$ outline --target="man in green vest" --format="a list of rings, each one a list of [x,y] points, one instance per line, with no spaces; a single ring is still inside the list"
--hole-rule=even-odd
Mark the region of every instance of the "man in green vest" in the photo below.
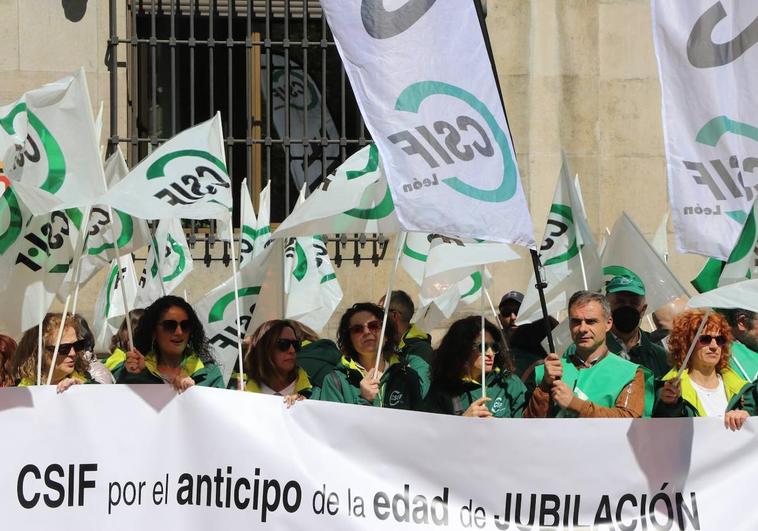
[[[522,416],[535,418],[556,417],[611,418],[649,416],[653,403],[652,377],[649,371],[609,351],[605,338],[613,325],[609,302],[602,294],[586,291],[578,291],[569,300],[569,326],[575,350],[570,356],[562,359],[554,353],[547,355],[544,365],[536,368],[535,377],[537,385]]]
[[[638,277],[620,275],[613,277],[606,287],[607,298],[610,305],[613,324],[607,336],[608,349],[617,354],[624,359],[647,368],[652,372],[656,379],[662,378],[670,369],[666,349],[652,341],[649,333],[640,329],[640,322],[646,311],[645,286]]]
[[[758,314],[752,311],[743,309],[729,309],[723,311],[732,329],[735,340],[731,347],[730,368],[746,381],[753,382],[758,378]]]

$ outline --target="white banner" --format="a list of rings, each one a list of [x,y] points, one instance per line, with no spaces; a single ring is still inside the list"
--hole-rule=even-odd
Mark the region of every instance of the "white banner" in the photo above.
[[[758,145],[758,99],[752,88],[758,84],[758,20],[758,2],[731,0],[652,0],[654,35],[662,88],[663,116],[672,218],[679,251],[697,253],[723,260],[728,259],[758,191],[758,160],[755,156]]]
[[[521,186],[514,150],[474,2],[457,0],[412,0],[398,7],[399,3],[376,0],[321,0],[366,124],[379,148],[400,224],[408,231],[437,233],[531,246],[535,244],[530,216]]]
[[[351,530],[466,529],[598,529],[753,531],[758,525],[751,488],[758,473],[758,425],[751,419],[737,434],[725,430],[720,419],[622,420],[488,420],[308,401],[287,409],[279,397],[199,387],[177,396],[168,386],[78,386],[58,396],[54,387],[0,389],[0,422],[8,436],[0,438],[0,502],[4,529],[108,530],[307,529]]]

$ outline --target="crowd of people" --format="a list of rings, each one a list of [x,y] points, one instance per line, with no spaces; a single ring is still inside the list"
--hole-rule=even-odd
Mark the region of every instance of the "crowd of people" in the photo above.
[[[740,429],[748,417],[758,414],[758,314],[740,309],[703,312],[674,302],[655,312],[656,331],[652,333],[639,328],[646,311],[645,287],[637,277],[616,276],[607,285],[605,294],[583,291],[572,294],[568,304],[568,320],[572,343],[564,352],[547,352],[542,345],[548,330],[559,324],[553,317],[518,326],[517,317],[523,294],[511,291],[501,298],[497,324],[473,315],[453,322],[433,349],[431,336],[410,322],[414,313],[413,301],[404,291],[392,291],[388,305],[363,302],[354,304],[341,316],[335,341],[321,337],[302,323],[289,320],[267,321],[245,339],[246,350],[243,367],[237,366],[226,384],[194,307],[178,296],[164,296],[144,310],[133,310],[112,339],[110,352],[95,352],[95,340],[86,320],[77,315],[48,314],[38,327],[31,328],[18,341],[0,334],[0,387],[27,386],[49,381],[61,392],[76,384],[169,384],[180,393],[195,385],[283,396],[288,406],[305,399],[475,417],[543,418],[550,417],[721,417],[729,430]],[[388,310],[386,328],[382,336],[385,306]],[[133,328],[133,341],[129,341],[128,324]]]

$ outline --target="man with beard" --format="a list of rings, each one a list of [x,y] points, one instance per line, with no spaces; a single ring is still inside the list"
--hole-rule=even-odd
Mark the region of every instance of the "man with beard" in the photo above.
[[[652,372],[656,379],[663,377],[670,369],[665,349],[651,340],[649,333],[640,329],[640,322],[647,308],[644,285],[638,277],[624,276],[614,276],[606,287],[606,294],[612,311],[613,325],[607,336],[607,343],[610,351],[616,353],[622,358],[647,368]]]
[[[730,368],[747,381],[754,382],[758,376],[758,314],[752,311],[743,309],[730,309],[723,311],[731,327],[735,340],[731,347]]]

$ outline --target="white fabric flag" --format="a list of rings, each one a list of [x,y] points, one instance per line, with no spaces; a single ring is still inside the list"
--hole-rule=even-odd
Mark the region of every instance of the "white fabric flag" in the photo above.
[[[330,260],[325,242],[322,237],[315,236],[285,240],[284,259],[284,285],[286,296],[285,318],[299,321],[318,332],[324,328],[342,299],[343,294]]]
[[[142,308],[147,307],[164,294],[170,294],[187,276],[193,270],[193,261],[180,220],[176,219],[160,220],[154,236],[153,243],[147,256],[143,273],[139,282],[140,286],[136,302],[136,308]],[[156,260],[156,249],[161,251]]]
[[[412,233],[407,234],[399,263],[420,288],[423,283],[425,270],[431,244],[431,240],[428,233]]]
[[[115,241],[122,256],[129,254],[148,245],[150,241],[150,231],[145,221],[117,210],[113,210],[113,220],[109,208],[99,205],[92,208],[88,222],[85,246],[80,262],[80,270],[78,276],[78,283],[83,286],[101,269],[108,266],[116,256],[116,245],[114,245],[114,233],[116,237]],[[111,187],[122,179],[129,171],[119,147],[118,148],[105,162],[105,173],[106,181]],[[63,300],[75,286],[74,272],[73,267],[58,293],[58,298]]]
[[[120,257],[121,275],[119,275],[119,261],[115,259],[111,262],[108,274],[100,291],[95,305],[92,324],[95,341],[95,349],[99,352],[105,352],[110,351],[110,339],[117,331],[126,314],[123,295],[121,289],[120,283],[124,281],[124,291],[126,295],[126,302],[129,309],[133,309],[136,298],[138,284],[134,264],[130,254]]]
[[[667,211],[664,215],[652,239],[651,244],[664,261],[664,262],[668,262],[669,251],[668,250],[668,231],[667,227],[670,213]]]
[[[4,296],[0,308],[0,322],[8,335],[19,338],[22,332],[38,324],[49,308],[67,274],[74,259],[81,251],[80,243],[83,214],[79,209],[73,208],[61,211],[56,210],[39,216],[33,216],[27,207],[15,194],[15,183],[0,175],[0,182],[4,187],[0,201],[0,287]]]
[[[547,284],[545,295],[548,314],[560,319],[567,313],[568,300],[574,292],[581,290],[600,291],[603,286],[603,278],[598,251],[587,222],[579,193],[571,179],[567,160],[564,156],[548,217],[540,251],[541,262],[543,266],[543,279]],[[532,272],[518,316],[518,324],[533,322],[543,317],[541,306],[534,273]]]
[[[240,271],[252,259],[256,242],[258,238],[257,227],[257,221],[252,201],[249,192],[247,179],[244,179],[241,186],[240,201],[240,245],[239,249],[240,265]]]
[[[270,209],[270,181],[260,193],[259,200],[259,210],[256,222],[255,237],[255,244],[252,252],[254,257],[264,252],[271,240]]]
[[[379,152],[374,143],[361,149],[349,158],[313,192],[303,204],[299,204],[275,232],[275,237],[290,237],[345,233],[394,233],[400,230],[391,194],[381,167]]]
[[[18,101],[0,108],[0,154],[6,174],[14,183],[16,194],[33,214],[38,215],[56,210],[92,205],[105,191],[98,141],[84,72],[80,70],[75,74],[25,93]]]
[[[412,322],[423,330],[430,330],[441,326],[445,320],[451,319],[456,312],[464,305],[476,303],[483,294],[483,288],[490,285],[491,277],[489,272],[485,267],[485,277],[483,282],[480,271],[473,272],[455,285],[451,287],[434,299],[430,300],[420,297],[419,306],[414,315]],[[486,311],[487,318],[491,320],[495,317],[491,315],[489,307]]]
[[[224,376],[224,381],[228,382],[238,357],[237,332],[234,289],[234,279],[230,278],[206,294],[195,306],[209,341],[214,350],[214,356]],[[238,293],[240,308],[240,326],[242,337],[253,332],[250,326],[265,278],[268,261],[272,247],[269,246],[238,271],[237,276]]]
[[[358,0],[321,0],[366,125],[379,148],[399,220],[404,230],[444,234],[531,246],[535,245],[531,220],[521,185],[513,147],[493,69],[474,2],[457,0],[414,1],[390,12],[385,2]],[[456,59],[466,55],[465,67]]]
[[[758,102],[754,91],[747,89],[758,84],[758,29],[754,23],[758,15],[758,3],[733,0],[652,0],[654,38],[662,89],[662,108],[672,219],[679,251],[697,253],[723,260],[727,259],[737,240],[758,191],[755,151],[758,146]]]
[[[687,306],[691,308],[740,308],[755,312],[758,312],[758,279],[750,279],[720,287],[699,295],[694,296],[688,301]]]
[[[277,132],[282,139],[287,134],[293,139],[325,137],[337,141],[340,136],[328,110],[318,87],[296,62],[290,59],[289,78],[285,72],[285,59],[282,55],[271,53],[272,68],[269,77],[266,54],[262,54],[262,79],[271,79],[271,87],[272,97],[270,103],[272,119]],[[290,175],[299,190],[306,181],[310,186],[335,161],[340,157],[340,146],[336,143],[330,143],[323,147],[313,142],[306,145],[294,141],[289,147]],[[267,83],[262,83],[261,87],[264,99],[269,99]],[[326,167],[323,167],[322,154],[326,160]],[[309,166],[305,169],[305,155]],[[324,114],[322,119],[322,105]]]
[[[615,223],[602,256],[603,272],[607,280],[617,275],[637,277],[641,280],[645,287],[648,311],[652,312],[669,302],[679,297],[689,297],[688,292],[642,234],[628,215],[624,212]]]
[[[119,210],[144,219],[164,219],[175,218],[198,219],[226,219],[232,207],[231,181],[226,166],[220,114],[218,112],[212,119],[181,132],[160,146],[134,168],[102,198],[102,202]]]

